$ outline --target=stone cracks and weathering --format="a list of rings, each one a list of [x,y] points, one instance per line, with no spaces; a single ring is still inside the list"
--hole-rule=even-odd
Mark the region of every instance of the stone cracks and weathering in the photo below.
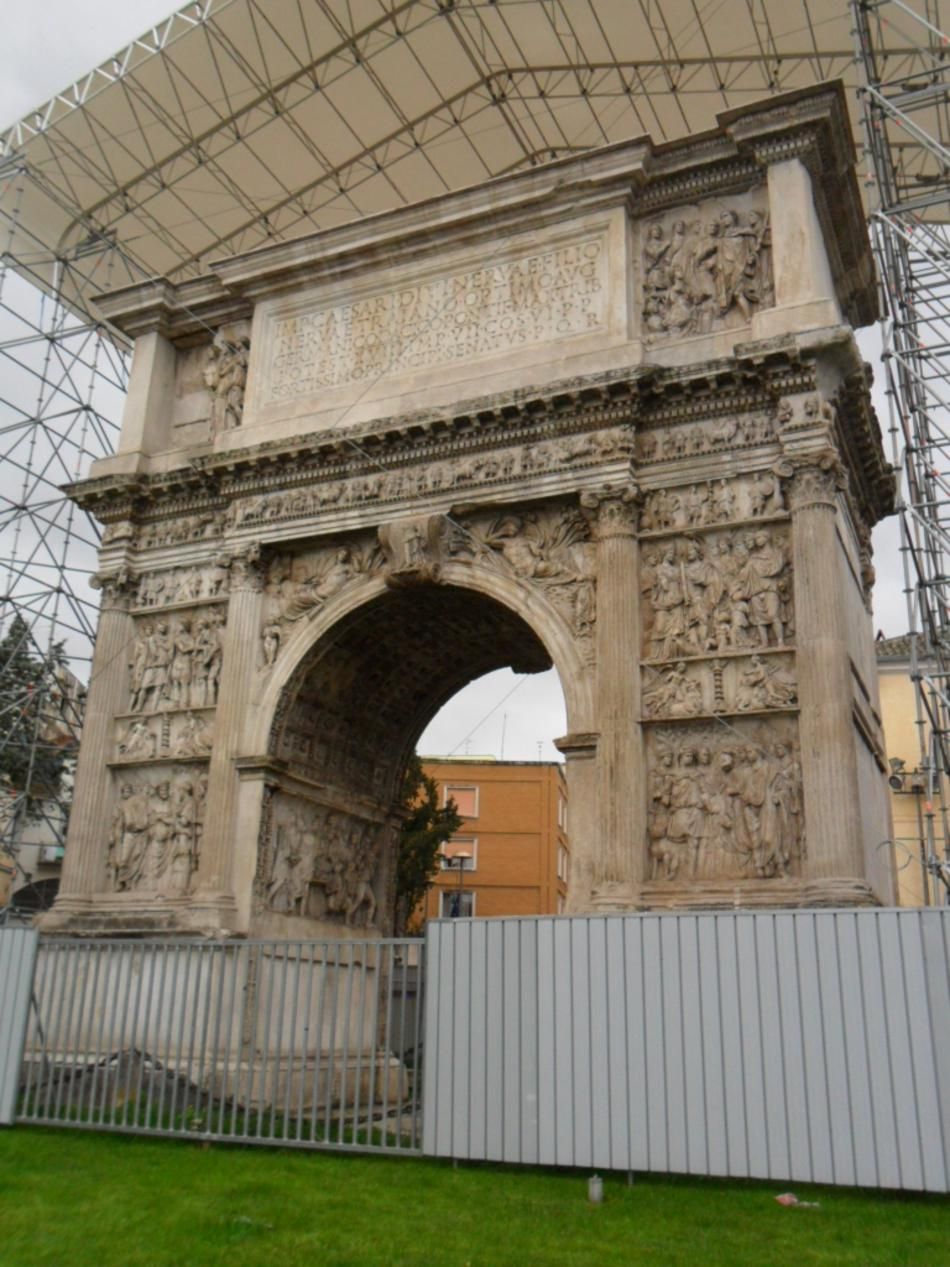
[[[708,135],[648,155],[641,141],[509,178],[509,185],[451,195],[422,223],[412,209],[217,265],[201,283],[145,284],[101,299],[105,315],[139,339],[121,448],[72,493],[102,521],[100,636],[61,895],[47,926],[88,931],[172,929],[303,936],[391,929],[397,793],[404,761],[435,709],[467,680],[506,664],[530,673],[556,665],[567,701],[566,758],[573,860],[570,909],[889,901],[892,880],[875,845],[887,833],[884,767],[869,621],[872,525],[893,507],[894,485],[849,323],[870,320],[875,293],[838,90],[824,89],[750,108]]]

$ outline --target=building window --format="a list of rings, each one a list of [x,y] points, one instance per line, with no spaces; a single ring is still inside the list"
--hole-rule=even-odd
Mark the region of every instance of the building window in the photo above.
[[[459,815],[464,818],[478,818],[478,810],[479,790],[477,786],[465,785],[445,785],[443,804],[447,804],[450,799],[455,801]]]
[[[560,894],[557,897],[557,914],[560,915],[564,913],[566,908],[566,898]]]
[[[557,858],[557,878],[566,882],[569,880],[570,860],[569,852],[565,846],[559,844]]]
[[[440,908],[439,913],[441,918],[473,917],[475,913],[476,901],[476,895],[474,891],[447,888],[440,891]]]
[[[558,798],[557,819],[558,827],[563,830],[566,830],[567,824],[567,803],[563,796],[559,795]]]
[[[477,838],[455,837],[443,844],[441,852],[441,870],[459,872],[459,862],[455,860],[461,855],[469,855],[462,864],[461,869],[466,872],[475,871],[477,867]]]

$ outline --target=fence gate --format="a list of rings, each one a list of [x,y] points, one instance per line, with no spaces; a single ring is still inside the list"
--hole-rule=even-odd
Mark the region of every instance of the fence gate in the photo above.
[[[25,1041],[17,1117],[18,1121],[81,1128],[296,1146],[415,1153],[421,1149],[421,1096],[423,943],[417,940],[358,940],[289,942],[77,941],[40,940],[34,994]]]

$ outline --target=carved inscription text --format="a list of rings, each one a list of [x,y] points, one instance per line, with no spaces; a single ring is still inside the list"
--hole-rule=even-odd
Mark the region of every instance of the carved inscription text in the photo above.
[[[447,365],[568,335],[579,335],[603,329],[606,321],[606,239],[592,235],[548,250],[460,274],[433,278],[323,310],[285,318],[276,324],[268,376],[268,399],[279,402],[385,375]]]

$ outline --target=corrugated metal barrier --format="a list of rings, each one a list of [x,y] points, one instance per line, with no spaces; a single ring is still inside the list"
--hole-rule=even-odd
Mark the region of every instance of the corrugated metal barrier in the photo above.
[[[0,1125],[9,1125],[13,1122],[24,1037],[29,1009],[38,936],[32,928],[0,927]]]
[[[950,912],[945,909],[686,914],[441,921],[428,925],[424,1153],[437,1156],[643,1171],[659,1171],[947,1191],[950,1135]]]
[[[396,940],[299,942],[68,941],[43,939],[38,956],[33,1009],[24,1050],[16,1120],[83,1128],[298,1146],[395,1152],[420,1151],[421,942]]]

